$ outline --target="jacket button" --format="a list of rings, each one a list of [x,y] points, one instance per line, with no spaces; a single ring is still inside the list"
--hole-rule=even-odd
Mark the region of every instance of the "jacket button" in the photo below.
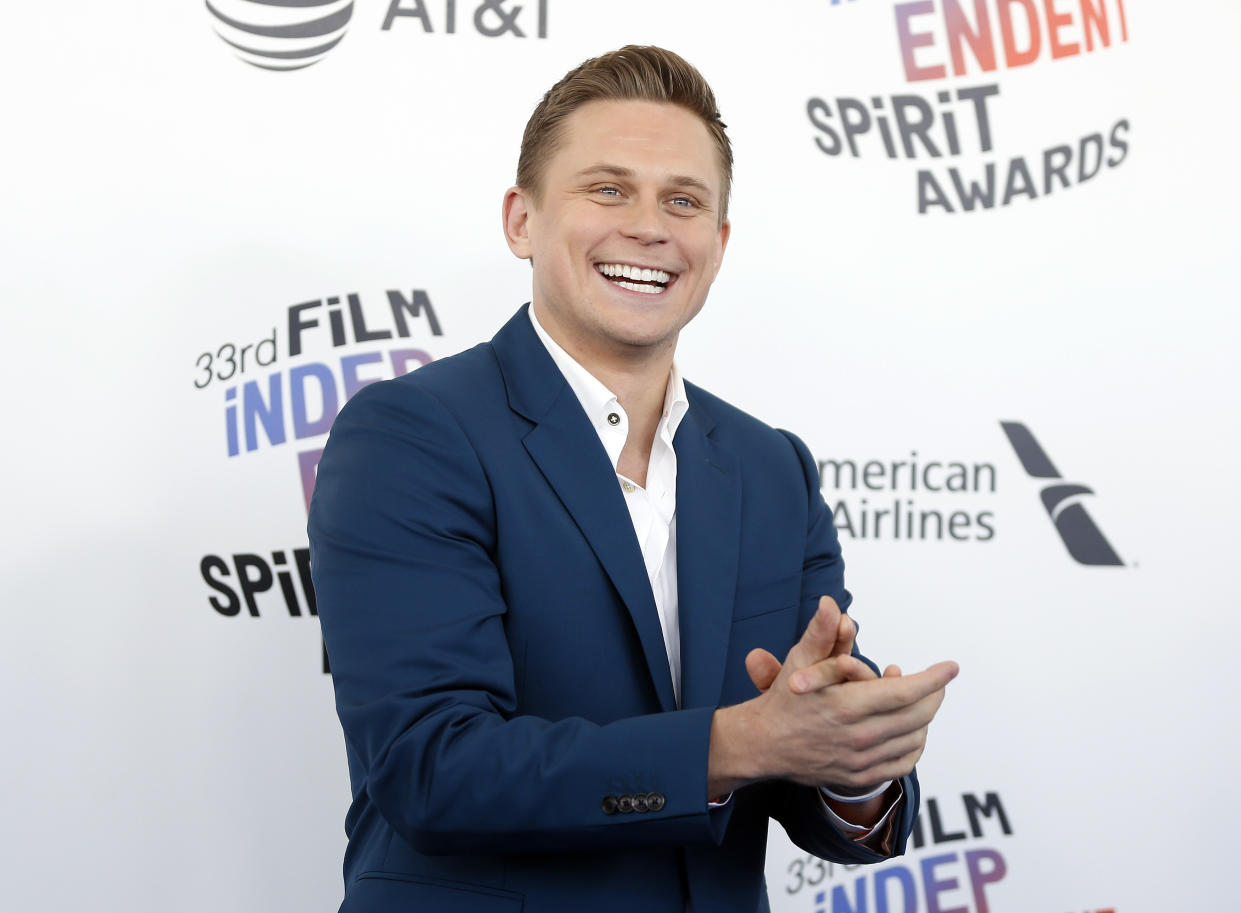
[[[649,811],[648,796],[644,794],[638,794],[633,797],[633,807],[635,812],[644,813]]]
[[[646,795],[646,803],[650,811],[657,812],[661,810],[665,807],[666,801],[665,796],[661,793],[653,792]]]
[[[633,797],[630,795],[622,795],[617,798],[617,811],[623,814],[633,813],[634,809]]]
[[[609,795],[602,800],[602,810],[605,815],[614,815],[617,811],[618,803],[616,797]]]

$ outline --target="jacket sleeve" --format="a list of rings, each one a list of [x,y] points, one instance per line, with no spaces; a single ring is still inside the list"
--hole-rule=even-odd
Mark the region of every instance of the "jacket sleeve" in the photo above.
[[[821,595],[832,596],[843,611],[848,611],[853,597],[844,586],[843,574],[844,564],[831,512],[822,498],[818,469],[806,445],[794,435],[784,431],[796,452],[806,483],[809,502],[807,530],[798,630],[804,631],[817,608]],[[813,788],[784,781],[772,793],[770,815],[780,822],[791,840],[804,850],[827,860],[844,863],[870,863],[889,858],[842,835],[826,817]],[[919,806],[919,787],[915,771],[902,779],[903,795],[892,815],[892,856],[903,855]],[[878,665],[860,653],[856,641],[852,652],[879,674]]]
[[[637,716],[600,726],[579,717],[552,721],[517,714],[513,662],[505,632],[506,605],[495,555],[495,509],[484,468],[459,423],[432,393],[402,380],[370,385],[352,399],[337,419],[321,461],[309,520],[314,585],[356,794],[373,803],[393,829],[423,854],[546,851],[720,842],[732,809],[707,809],[706,762],[711,708]],[[602,804],[606,795],[660,796],[650,811],[607,815]]]

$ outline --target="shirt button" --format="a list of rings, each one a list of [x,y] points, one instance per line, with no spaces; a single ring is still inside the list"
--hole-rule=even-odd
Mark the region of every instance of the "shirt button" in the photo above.
[[[612,412],[607,415],[607,420],[611,425],[615,426],[619,424],[621,420],[619,414]]]
[[[626,480],[622,480],[621,484],[623,489],[627,493],[631,493],[636,491],[636,486],[632,483]]]

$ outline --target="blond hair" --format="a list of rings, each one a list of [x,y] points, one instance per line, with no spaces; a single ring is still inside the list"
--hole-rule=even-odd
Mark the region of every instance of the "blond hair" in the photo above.
[[[699,71],[675,53],[659,47],[630,45],[587,61],[569,72],[546,93],[533,112],[524,131],[517,171],[517,185],[531,192],[536,200],[541,198],[543,172],[563,137],[565,120],[581,105],[600,100],[641,100],[675,104],[698,116],[706,127],[716,148],[722,175],[720,223],[726,218],[732,178],[733,156],[725,125],[721,119],[712,90]]]

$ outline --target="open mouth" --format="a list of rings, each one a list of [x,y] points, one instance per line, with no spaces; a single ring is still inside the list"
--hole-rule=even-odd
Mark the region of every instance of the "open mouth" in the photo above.
[[[658,269],[633,266],[626,264],[604,264],[596,264],[597,271],[610,282],[628,290],[648,294],[659,294],[675,281],[676,275]]]

